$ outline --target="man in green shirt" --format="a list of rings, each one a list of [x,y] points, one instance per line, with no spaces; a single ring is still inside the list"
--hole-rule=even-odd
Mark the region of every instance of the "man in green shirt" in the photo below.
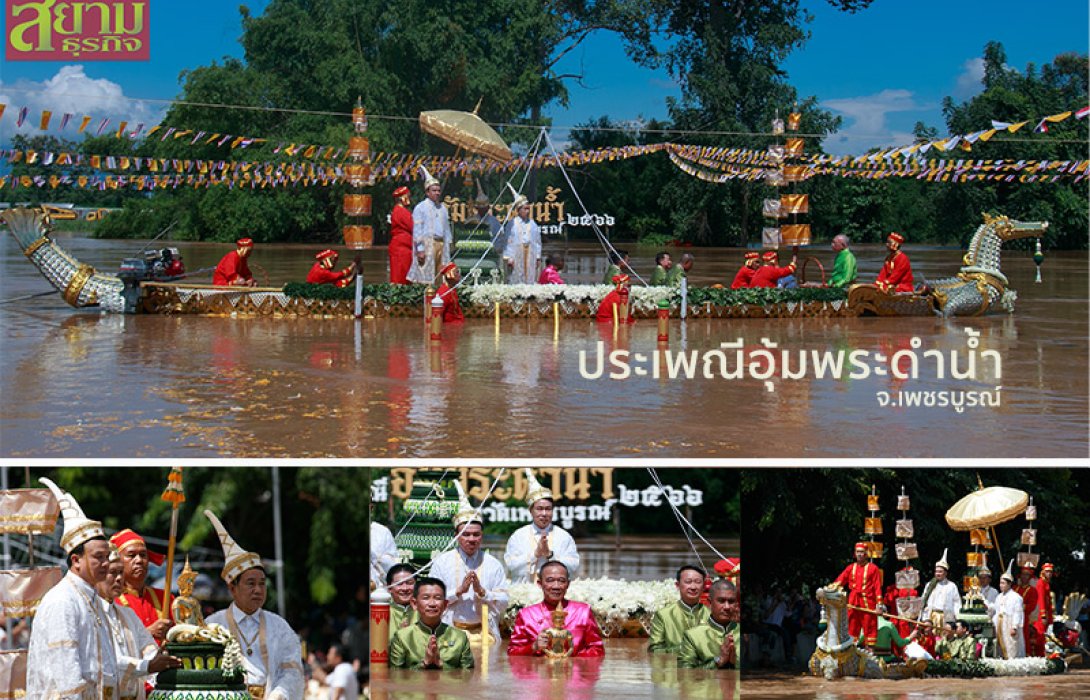
[[[846,235],[839,234],[833,238],[831,247],[836,254],[833,271],[828,283],[829,288],[844,288],[854,283],[857,276],[857,269],[856,258],[849,248],[849,241]]]
[[[738,668],[738,651],[740,647],[740,632],[738,622],[738,599],[737,590],[733,584],[725,579],[718,579],[709,590],[710,618],[703,624],[688,630],[684,633],[678,659],[678,666],[682,668],[696,668],[715,669]]]
[[[622,274],[630,274],[629,261],[629,255],[627,251],[615,249],[609,252],[609,263],[603,278],[602,284],[613,285],[612,280],[614,276]]]
[[[651,624],[649,652],[657,652],[678,653],[685,632],[706,622],[709,617],[708,609],[701,603],[700,598],[704,588],[705,573],[696,567],[687,565],[678,570],[675,584],[678,590],[680,599],[671,603],[656,611]]]
[[[391,638],[398,629],[409,626],[416,620],[416,614],[411,605],[413,596],[415,581],[415,573],[412,567],[407,564],[400,563],[393,566],[387,571],[386,579],[387,589],[391,596],[389,633]]]
[[[669,253],[661,252],[655,256],[656,267],[651,276],[649,284],[653,286],[663,286],[667,284],[667,277],[673,265]]]
[[[895,626],[886,616],[887,609],[884,603],[878,603],[875,608],[878,613],[877,620],[877,631],[873,648],[874,654],[889,664],[900,660],[895,651],[908,645],[917,635],[917,631],[913,630],[907,638],[903,638]]]
[[[955,637],[949,643],[949,650],[952,659],[967,661],[976,661],[976,641],[969,633],[969,628],[965,622],[958,620],[955,624]]]
[[[442,616],[447,606],[446,587],[442,580],[428,577],[419,577],[414,587],[413,606],[418,616],[415,623],[394,633],[389,645],[389,661],[391,666],[399,668],[424,669],[464,669],[473,668],[474,662],[467,633],[441,622]]]
[[[680,286],[682,278],[686,278],[688,272],[693,266],[695,259],[692,254],[686,253],[681,256],[678,264],[672,266],[667,274],[666,284],[670,286]]]

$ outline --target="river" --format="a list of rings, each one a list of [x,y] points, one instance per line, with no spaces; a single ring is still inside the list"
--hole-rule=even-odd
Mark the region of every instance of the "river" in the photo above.
[[[804,458],[1086,458],[1088,454],[1088,273],[1086,252],[1049,252],[1039,285],[1028,252],[1006,252],[1003,269],[1019,296],[1015,314],[974,319],[900,318],[743,320],[697,319],[671,322],[671,351],[712,350],[739,337],[752,349],[765,337],[792,351],[861,350],[886,355],[910,348],[913,337],[944,353],[966,350],[967,327],[980,333],[980,349],[997,350],[1002,360],[1001,378],[992,363],[983,364],[975,381],[929,376],[900,382],[877,370],[865,378],[777,380],[673,379],[635,376],[622,380],[584,377],[598,347],[652,354],[657,339],[655,321],[641,321],[617,338],[590,320],[564,320],[555,339],[551,320],[503,319],[498,335],[490,319],[446,326],[443,341],[431,346],[418,319],[337,320],[103,315],[69,308],[56,294],[1,305],[0,452],[5,457],[135,458],[244,457],[507,457]],[[252,257],[260,281],[276,285],[303,278],[319,245],[258,245]],[[49,288],[8,234],[0,242],[0,296],[5,301]],[[1001,406],[964,408],[882,405],[882,395],[967,390],[1000,396]],[[61,236],[57,239],[80,260],[110,272],[144,243]],[[742,257],[738,249],[691,249],[697,260],[689,279],[694,286],[728,282]],[[907,247],[918,277],[934,278],[956,273],[962,251]],[[581,244],[569,250],[568,282],[598,281],[606,261],[600,252]],[[170,243],[182,249],[189,270],[212,266],[230,246],[202,243]],[[858,248],[861,279],[873,279],[883,255],[878,245]],[[385,249],[372,249],[363,258],[368,282],[385,277]],[[633,265],[646,277],[653,268],[654,249],[634,250]],[[830,268],[832,255],[823,248],[814,252]]]

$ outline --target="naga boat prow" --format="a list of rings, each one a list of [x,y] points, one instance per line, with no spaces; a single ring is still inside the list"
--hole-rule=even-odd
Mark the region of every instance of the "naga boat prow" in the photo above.
[[[290,294],[288,287],[224,287],[158,279],[150,274],[112,274],[100,272],[74,258],[49,237],[52,221],[41,209],[13,208],[0,214],[27,257],[74,308],[97,307],[107,312],[195,315],[355,317],[355,301],[345,289],[340,296]],[[689,312],[693,317],[756,318],[888,316],[975,316],[991,312],[1012,312],[1016,297],[1000,267],[1000,250],[1004,242],[1021,238],[1042,237],[1048,228],[1048,222],[1024,222],[986,214],[970,243],[958,275],[933,282],[929,288],[911,293],[885,293],[873,285],[859,284],[842,293],[835,290],[736,290],[740,292],[763,292],[758,298],[734,298],[729,290],[718,290],[720,299],[698,303],[689,298]],[[469,317],[492,317],[499,302],[501,315],[519,317],[551,316],[556,308],[564,316],[574,318],[592,317],[607,288],[575,302],[565,297],[565,291],[548,285],[527,285],[526,298],[514,298],[504,292],[497,301],[475,300],[472,285],[462,308]],[[422,316],[424,304],[406,300],[404,294],[378,295],[364,296],[362,313],[377,316]],[[657,314],[654,302],[634,306],[634,316],[649,318]],[[680,293],[668,292],[672,316],[679,315]],[[819,295],[815,292],[838,293],[836,298]]]

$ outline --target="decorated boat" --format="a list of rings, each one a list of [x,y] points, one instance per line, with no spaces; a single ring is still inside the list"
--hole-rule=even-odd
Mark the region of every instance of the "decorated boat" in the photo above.
[[[1013,311],[1016,296],[1000,268],[1001,245],[1014,239],[1037,237],[1040,262],[1039,238],[1048,230],[1047,222],[1019,222],[1006,217],[985,215],[983,224],[974,233],[958,274],[911,293],[886,293],[871,285],[856,285],[847,290],[832,288],[758,289],[690,288],[683,302],[680,290],[672,287],[633,287],[630,294],[630,308],[635,317],[654,318],[663,308],[671,316],[679,316],[684,305],[690,318],[759,318],[968,315]],[[151,267],[124,268],[117,274],[103,272],[77,260],[50,238],[51,218],[40,209],[16,208],[0,214],[27,257],[74,308],[97,307],[106,312],[185,315],[356,318],[355,289],[297,283],[276,287],[226,287],[156,279]],[[502,285],[479,269],[470,270],[465,284],[458,288],[462,307],[466,317],[545,317],[590,318],[611,288],[607,285]],[[361,315],[379,317],[424,316],[427,291],[423,285],[363,285]]]

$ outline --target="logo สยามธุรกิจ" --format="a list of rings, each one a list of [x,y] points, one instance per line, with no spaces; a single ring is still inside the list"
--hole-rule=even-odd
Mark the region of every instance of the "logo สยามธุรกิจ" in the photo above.
[[[109,2],[69,2],[54,0],[25,1],[9,0],[6,4],[6,61],[146,61],[150,59],[149,32],[150,0],[113,0]]]

